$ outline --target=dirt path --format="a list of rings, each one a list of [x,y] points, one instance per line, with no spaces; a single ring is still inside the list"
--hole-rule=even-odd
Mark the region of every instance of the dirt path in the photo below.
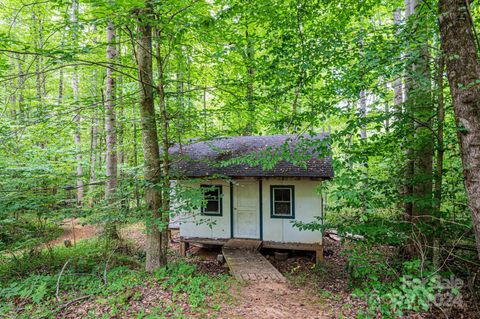
[[[231,302],[226,302],[218,313],[210,314],[211,318],[234,319],[322,319],[327,318],[324,311],[325,305],[321,303],[319,299],[303,288],[297,288],[288,283],[270,283],[261,282],[245,284],[234,283],[231,292],[233,299]],[[144,249],[145,241],[145,234],[142,233],[140,225],[133,225],[122,230],[121,234],[126,238],[133,240],[135,246],[139,249]],[[214,261],[218,252],[206,250],[196,247],[190,247],[191,259],[210,260]],[[175,242],[170,244],[170,248],[178,250],[178,232],[174,232],[172,236]]]
[[[231,305],[226,305],[222,310],[222,315],[218,318],[259,319],[289,319],[300,318],[305,319],[326,318],[321,304],[313,297],[308,294],[304,289],[294,288],[287,283],[255,283],[239,287],[237,292],[233,287],[232,294],[235,299]]]
[[[90,238],[97,236],[99,232],[96,225],[80,225],[78,219],[65,219],[60,227],[63,229],[63,234],[59,237],[55,239],[44,244],[45,247],[52,246],[56,246],[64,243],[64,241],[69,240],[73,246],[75,241],[80,241],[78,240]]]

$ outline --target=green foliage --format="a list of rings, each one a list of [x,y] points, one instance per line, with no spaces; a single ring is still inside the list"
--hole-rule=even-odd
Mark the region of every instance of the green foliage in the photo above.
[[[173,293],[172,299],[182,299],[186,296],[188,304],[194,309],[202,306],[208,297],[217,294],[226,294],[226,290],[228,289],[228,284],[226,284],[227,276],[221,276],[213,280],[210,276],[203,274],[198,274],[196,270],[195,266],[183,262],[179,262],[167,266],[158,270],[154,273],[155,278],[160,281],[163,288],[167,289]],[[212,305],[212,307],[217,307],[216,305]]]
[[[392,258],[389,258],[377,248],[361,245],[356,245],[346,252],[348,263],[348,270],[351,284],[355,287],[353,296],[366,300],[367,310],[359,312],[359,318],[393,318],[401,317],[411,313],[426,312],[430,310],[437,294],[446,292],[446,288],[440,285],[441,278],[429,268],[423,268],[422,262],[417,259],[405,262],[401,265],[392,264]]]
[[[31,248],[43,243],[51,240],[59,236],[63,230],[56,225],[51,223],[49,220],[29,214],[23,216],[19,219],[11,218],[0,219],[0,254],[2,254],[6,251],[14,251],[20,249]]]
[[[144,271],[141,262],[134,256],[117,253],[112,257],[106,256],[102,246],[98,242],[91,240],[86,240],[78,243],[76,247],[68,248],[56,247],[53,252],[54,257],[49,259],[39,256],[10,263],[7,267],[15,265],[20,267],[15,278],[3,277],[3,274],[10,274],[7,268],[0,269],[2,276],[2,285],[0,289],[0,317],[11,317],[15,312],[14,301],[17,305],[19,301],[26,306],[18,315],[19,319],[37,316],[54,317],[59,306],[55,297],[56,287],[61,267],[69,261],[60,281],[60,297],[66,301],[85,295],[91,296],[90,300],[110,307],[108,316],[120,315],[128,310],[129,303],[142,300],[142,288],[163,291],[171,295],[168,300],[163,300],[159,306],[153,310],[152,315],[170,317],[175,313],[177,318],[181,318],[185,310],[184,305],[188,305],[188,312],[202,312],[208,309],[218,309],[218,302],[227,295],[229,286],[227,277],[223,276],[215,277],[199,273],[195,266],[180,262],[174,262],[163,268],[159,269],[152,275]],[[105,283],[104,274],[107,260],[109,261]]]

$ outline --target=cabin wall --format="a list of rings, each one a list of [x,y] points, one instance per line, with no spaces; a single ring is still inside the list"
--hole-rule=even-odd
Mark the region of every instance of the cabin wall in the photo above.
[[[182,182],[184,186],[199,189],[201,185],[222,185],[222,216],[207,216],[201,215],[200,209],[190,212],[185,212],[179,216],[180,232],[180,236],[187,237],[218,238],[230,238],[230,218],[231,214],[230,207],[230,185],[227,181],[221,180],[209,180],[207,181],[194,183],[187,181]]]
[[[280,178],[264,178],[262,181],[262,199],[261,203],[262,209],[262,240],[286,243],[322,243],[322,234],[318,231],[301,231],[292,225],[294,221],[310,222],[317,221],[315,216],[322,216],[322,200],[320,195],[318,195],[316,189],[320,182],[308,179]],[[193,183],[190,181],[181,181],[192,188],[199,188],[201,184],[216,185],[222,185],[222,199],[223,212],[222,216],[205,216],[200,214],[200,208],[196,211],[182,214],[179,218],[180,228],[180,236],[187,237],[214,238],[231,238],[231,225],[230,182],[222,180],[208,180],[208,181]],[[271,208],[270,185],[285,185],[294,186],[294,195],[295,215],[295,219],[279,218],[271,218]],[[243,181],[250,181],[254,180],[258,183],[258,179],[249,178],[234,180],[234,185]],[[260,222],[257,220],[251,222]]]
[[[268,178],[263,180],[262,184],[263,202],[263,240],[268,241],[272,241],[288,243],[296,242],[301,243],[322,243],[322,234],[318,231],[301,231],[292,225],[294,221],[311,222],[318,221],[314,216],[322,216],[322,201],[321,196],[317,194],[316,189],[320,182],[307,179],[280,179]],[[294,186],[295,219],[277,218],[271,218],[271,212],[270,189],[272,185]]]

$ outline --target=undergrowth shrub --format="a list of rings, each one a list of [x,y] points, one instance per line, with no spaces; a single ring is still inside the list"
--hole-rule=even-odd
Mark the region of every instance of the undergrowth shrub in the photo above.
[[[413,312],[428,312],[434,304],[437,295],[446,293],[455,294],[455,291],[447,291],[441,284],[441,277],[435,273],[431,267],[423,265],[421,261],[416,259],[398,264],[392,263],[382,251],[373,247],[369,247],[368,244],[361,243],[346,251],[350,283],[354,288],[353,295],[366,301],[367,309],[358,314],[358,318],[398,318]]]
[[[158,269],[154,274],[155,278],[160,281],[163,288],[172,291],[174,299],[181,298],[186,294],[190,306],[195,309],[203,305],[208,297],[225,293],[229,286],[226,282],[227,277],[226,275],[222,275],[216,278],[205,274],[198,273],[196,270],[196,266],[182,262],[178,262],[168,266]],[[210,305],[214,308],[217,308],[217,305]]]
[[[208,309],[218,309],[219,296],[224,296],[229,286],[226,276],[215,277],[197,272],[196,267],[184,262],[173,262],[151,274],[144,271],[144,266],[136,255],[128,255],[117,252],[113,255],[106,254],[102,245],[97,240],[85,240],[78,243],[76,247],[67,248],[58,246],[54,249],[53,255],[43,254],[29,260],[19,260],[20,268],[16,275],[0,279],[0,318],[9,318],[52,317],[58,316],[61,304],[82,296],[90,296],[90,300],[107,305],[108,313],[101,314],[107,317],[122,317],[122,313],[128,310],[130,304],[142,298],[142,287],[162,290],[168,293],[169,299],[160,301],[160,306],[153,312],[160,317],[181,317],[185,307],[190,311],[204,312]],[[59,288],[60,304],[56,298],[56,289],[60,271],[67,260],[68,263],[60,279]],[[15,267],[15,260],[0,268],[0,274],[8,274],[8,267]]]

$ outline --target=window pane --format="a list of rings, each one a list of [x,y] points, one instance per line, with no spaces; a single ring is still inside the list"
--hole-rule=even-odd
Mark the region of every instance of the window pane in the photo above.
[[[214,200],[218,200],[219,196],[219,189],[217,188],[215,189],[206,189],[204,193],[204,197],[206,200],[210,200],[210,199]]]
[[[290,189],[274,189],[274,200],[277,201],[290,201]]]
[[[219,201],[217,200],[208,200],[206,205],[205,210],[207,212],[219,212]]]
[[[216,214],[221,215],[221,188],[222,187],[218,186],[200,185],[203,189],[204,206],[202,208],[202,212],[205,213]]]
[[[289,202],[285,203],[286,202],[275,202],[274,205],[274,214],[276,215],[289,216],[291,215],[290,206],[291,206]]]

